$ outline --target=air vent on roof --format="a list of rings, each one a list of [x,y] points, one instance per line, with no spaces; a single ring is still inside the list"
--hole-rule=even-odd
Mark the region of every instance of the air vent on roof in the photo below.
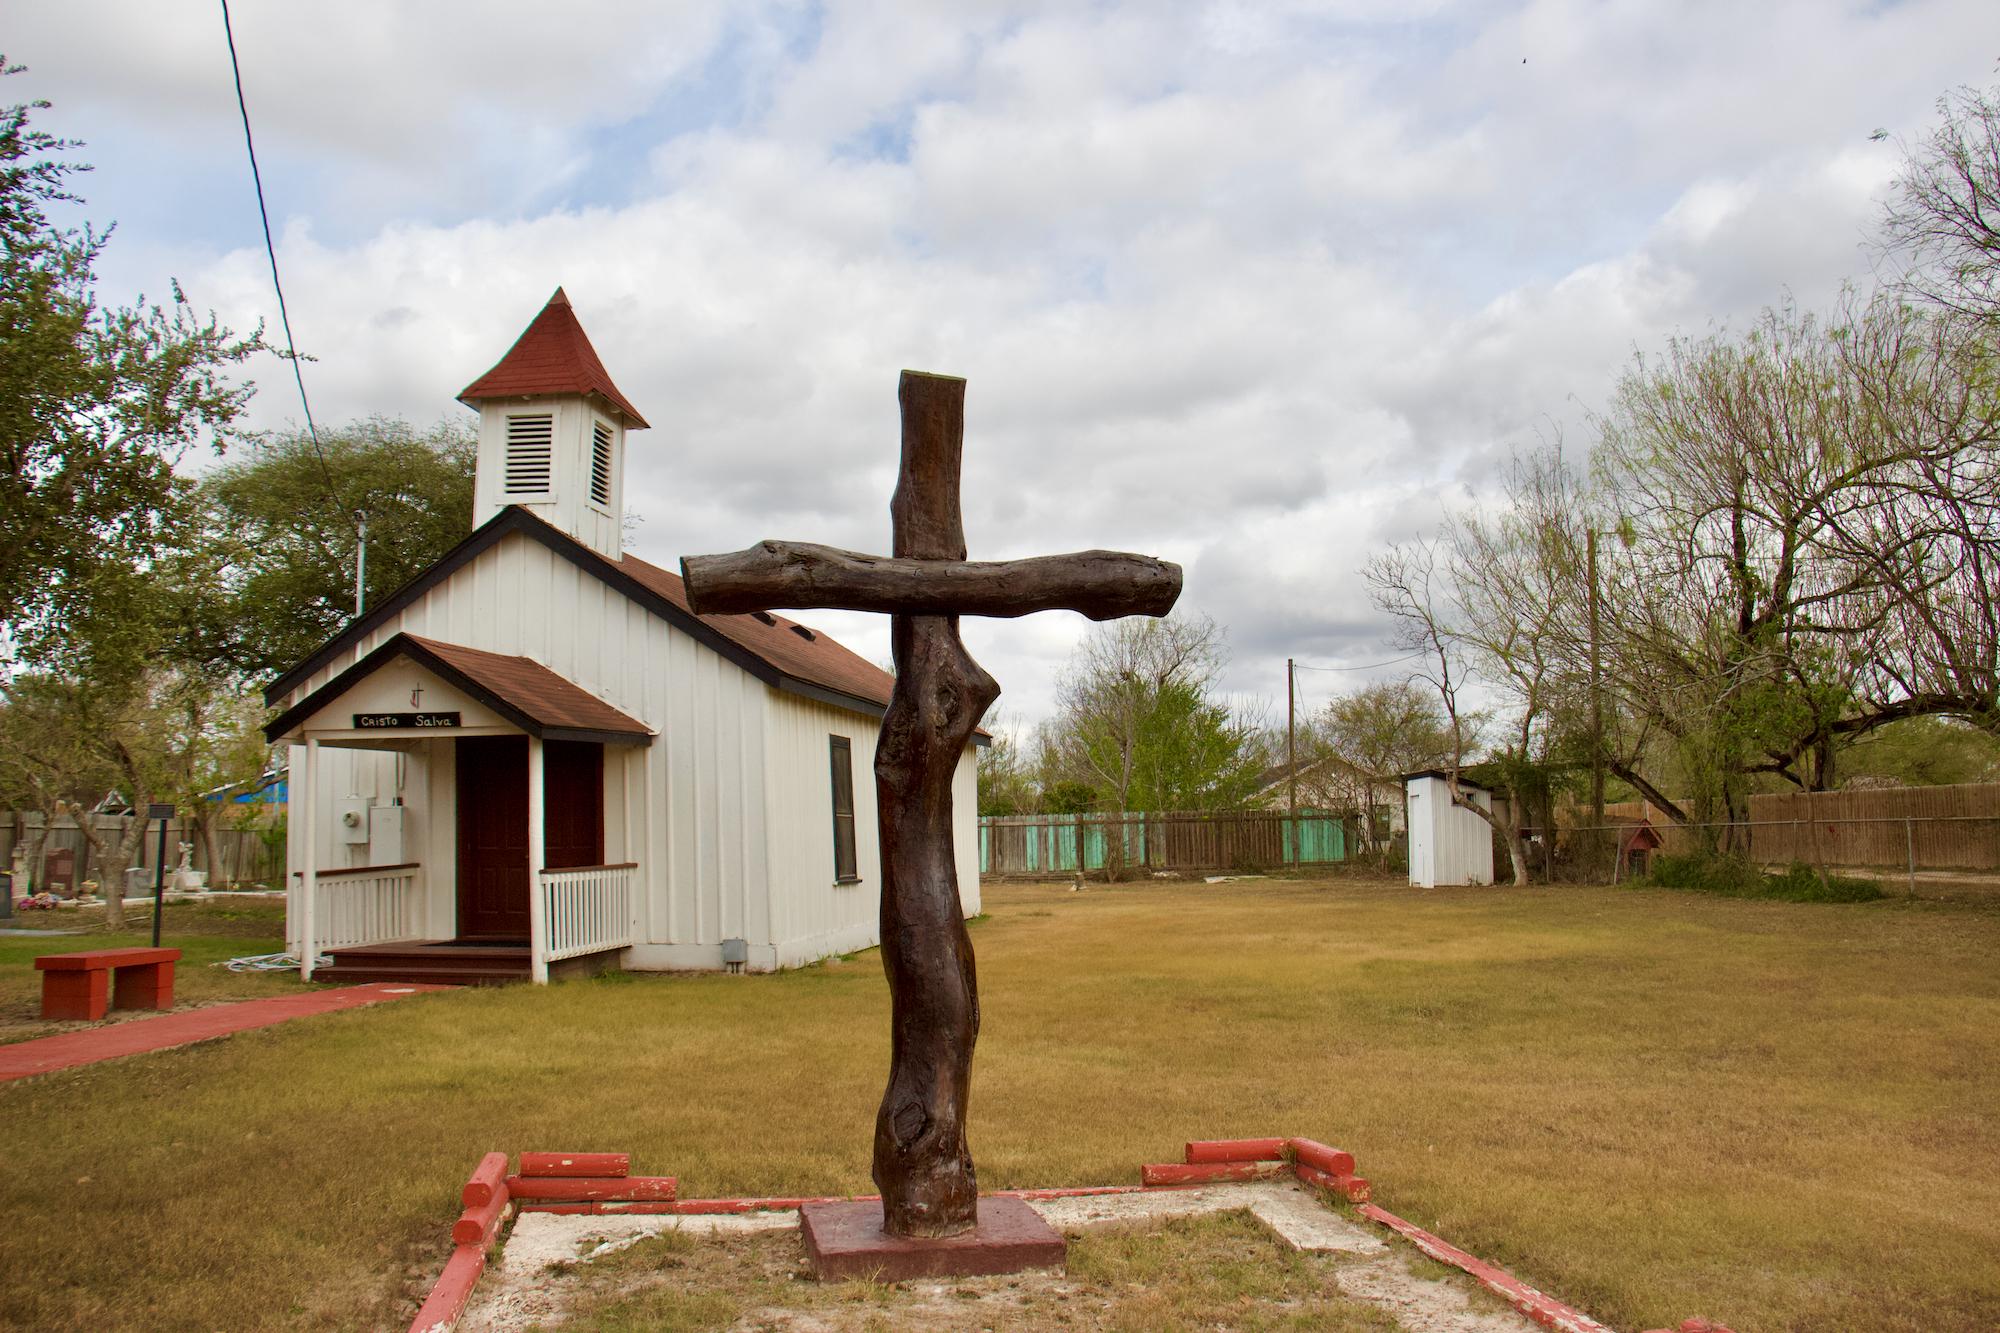
[[[595,422],[594,427],[590,492],[592,501],[601,507],[609,507],[611,500],[612,446],[612,430],[602,422]]]
[[[790,627],[793,632],[798,635],[809,641],[815,641],[816,637],[815,632],[803,625],[795,624]]]
[[[508,416],[505,465],[504,494],[546,493],[551,487],[553,414]]]
[[[775,617],[765,611],[760,611],[751,612],[753,617],[768,626],[775,626],[777,622]]]

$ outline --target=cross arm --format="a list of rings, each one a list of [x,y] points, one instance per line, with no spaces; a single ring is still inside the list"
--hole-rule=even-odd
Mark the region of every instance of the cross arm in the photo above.
[[[1171,609],[1181,590],[1182,572],[1178,565],[1143,555],[1098,550],[1001,562],[980,562],[878,557],[810,544],[767,540],[740,552],[682,558],[681,565],[691,607],[698,614],[733,614],[772,609],[836,609],[920,615],[975,615],[1009,618],[1051,609],[1070,609],[1098,621],[1133,615],[1163,616]]]

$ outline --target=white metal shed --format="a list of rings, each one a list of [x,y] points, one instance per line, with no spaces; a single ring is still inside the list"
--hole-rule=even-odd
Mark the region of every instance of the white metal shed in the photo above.
[[[1474,813],[1453,804],[1447,775],[1439,769],[1403,775],[1407,804],[1409,883],[1416,887],[1470,884],[1490,885],[1494,879],[1491,825]],[[1463,798],[1490,812],[1493,802],[1490,790],[1460,777],[1458,785]]]

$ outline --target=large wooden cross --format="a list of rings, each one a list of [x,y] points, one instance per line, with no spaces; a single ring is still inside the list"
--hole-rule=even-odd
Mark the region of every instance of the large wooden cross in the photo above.
[[[964,1134],[969,1075],[979,1016],[974,959],[961,908],[952,827],[952,782],[965,747],[1000,688],[961,645],[959,615],[1013,616],[1066,607],[1099,621],[1133,614],[1166,615],[1180,594],[1181,568],[1147,556],[1100,551],[999,562],[967,562],[960,506],[964,379],[905,371],[900,380],[903,460],[892,504],[893,558],[883,558],[801,543],[766,541],[739,553],[685,558],[681,563],[691,606],[700,615],[779,609],[843,609],[891,613],[896,681],[880,733],[875,762],[882,869],[880,937],[892,998],[892,1063],[874,1135],[873,1177],[882,1194],[885,1230],[908,1238],[960,1235],[977,1225],[977,1181]]]

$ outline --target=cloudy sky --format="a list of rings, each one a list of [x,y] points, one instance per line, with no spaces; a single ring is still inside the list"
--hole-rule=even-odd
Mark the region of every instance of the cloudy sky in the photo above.
[[[968,377],[967,532],[974,559],[1112,546],[1182,562],[1189,605],[1228,627],[1231,689],[1283,706],[1284,660],[1355,669],[1393,656],[1354,572],[1370,552],[1433,527],[1441,506],[1479,495],[1512,452],[1560,432],[1576,448],[1631,355],[1791,299],[1818,308],[1873,268],[1868,244],[1884,190],[1948,88],[1995,84],[2000,28],[1991,0],[1693,2],[1001,3],[404,2],[235,0],[230,11],[290,308],[319,422],[380,413],[434,422],[562,284],[617,383],[654,425],[631,440],[627,503],[643,517],[633,549],[661,564],[774,536],[882,551],[897,451],[896,374],[903,366]],[[48,98],[39,126],[87,143],[82,218],[119,225],[100,272],[105,301],[164,295],[170,278],[236,328],[278,323],[216,0],[69,0],[10,11],[8,101]],[[1007,690],[1000,712],[1034,720],[1086,621],[1049,612],[1015,622],[968,622],[967,641]],[[298,423],[296,392],[275,359],[258,368],[257,425]],[[886,624],[866,615],[807,614],[874,660],[887,657]],[[1393,668],[1303,675],[1306,705]]]

